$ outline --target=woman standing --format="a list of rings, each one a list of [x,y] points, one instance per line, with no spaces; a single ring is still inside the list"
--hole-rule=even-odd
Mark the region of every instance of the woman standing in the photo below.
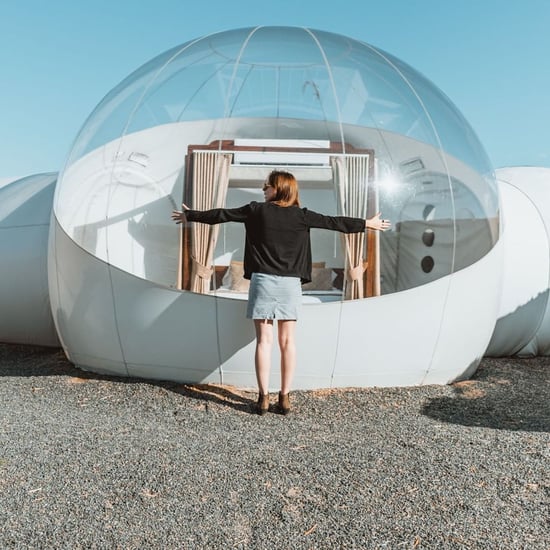
[[[230,209],[220,208],[203,211],[191,210],[183,203],[183,211],[173,211],[172,218],[178,224],[187,221],[215,224],[233,221],[244,223],[246,232],[244,259],[244,277],[251,280],[246,317],[253,319],[256,333],[255,367],[259,393],[257,411],[261,416],[269,410],[268,386],[273,342],[273,319],[278,321],[278,341],[281,357],[281,387],[278,399],[279,411],[286,415],[290,410],[289,394],[296,364],[295,328],[302,297],[301,284],[311,281],[312,265],[310,235],[310,228],[318,228],[350,233],[359,233],[367,229],[384,230],[390,227],[390,221],[380,219],[380,213],[369,219],[340,216],[327,216],[300,207],[298,184],[294,176],[286,171],[274,170],[269,175],[263,187],[265,203],[252,202],[242,207]]]

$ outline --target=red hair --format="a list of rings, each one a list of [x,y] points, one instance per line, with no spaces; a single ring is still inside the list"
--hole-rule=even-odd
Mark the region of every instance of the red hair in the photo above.
[[[289,172],[280,170],[273,170],[269,175],[265,184],[275,189],[275,194],[271,202],[273,202],[283,207],[294,206],[300,206],[298,183],[294,175]]]

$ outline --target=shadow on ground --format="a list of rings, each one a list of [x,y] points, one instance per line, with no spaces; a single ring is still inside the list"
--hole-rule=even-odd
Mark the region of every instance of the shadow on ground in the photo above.
[[[70,363],[61,349],[55,348],[0,343],[0,377],[16,377],[64,376],[82,380],[101,380],[127,384],[146,384],[162,388],[184,396],[202,401],[207,409],[210,404],[216,404],[235,409],[242,412],[256,414],[255,403],[246,392],[231,387],[212,384],[184,384],[176,382],[104,375],[82,370]]]
[[[550,357],[538,357],[529,359],[507,358],[496,359],[488,358],[483,360],[478,370],[471,380],[451,384],[455,395],[433,398],[426,402],[422,409],[423,414],[438,421],[475,427],[484,427],[496,429],[546,432],[550,432],[550,401],[549,397],[550,365]]]
[[[422,407],[422,414],[437,421],[475,427],[486,427],[494,429],[550,432],[550,402],[548,389],[550,380],[550,357],[538,357],[529,359],[507,358],[484,358],[472,379],[451,385],[454,395],[431,398]],[[75,367],[69,362],[61,349],[7,344],[0,344],[0,378],[6,376],[66,376],[78,379],[104,380],[127,384],[149,384],[202,402],[207,410],[212,403],[255,415],[255,404],[249,393],[232,387],[210,384],[183,384],[173,382],[110,376],[87,372]]]

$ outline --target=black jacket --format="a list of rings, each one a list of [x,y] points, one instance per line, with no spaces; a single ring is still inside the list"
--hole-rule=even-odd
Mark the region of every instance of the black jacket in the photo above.
[[[227,209],[221,208],[203,211],[187,210],[185,214],[188,221],[205,223],[209,225],[233,221],[245,224],[246,236],[244,259],[244,277],[250,279],[253,272],[284,276],[300,277],[302,283],[310,282],[312,267],[310,236],[310,228],[318,228],[349,233],[358,233],[365,230],[365,219],[340,216],[326,216],[298,206],[282,207],[272,202],[252,202],[239,208]]]

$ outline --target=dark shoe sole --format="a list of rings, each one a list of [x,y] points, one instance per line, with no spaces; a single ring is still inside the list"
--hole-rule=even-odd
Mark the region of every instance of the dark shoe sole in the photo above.
[[[278,409],[282,415],[288,415],[290,412],[290,407],[286,407],[282,404],[287,404],[288,406],[289,402],[290,404],[288,394],[284,395],[286,396],[284,397],[280,394],[279,395]]]
[[[256,404],[256,413],[262,416],[268,412],[269,410],[269,397],[268,397],[264,400],[260,395]]]

